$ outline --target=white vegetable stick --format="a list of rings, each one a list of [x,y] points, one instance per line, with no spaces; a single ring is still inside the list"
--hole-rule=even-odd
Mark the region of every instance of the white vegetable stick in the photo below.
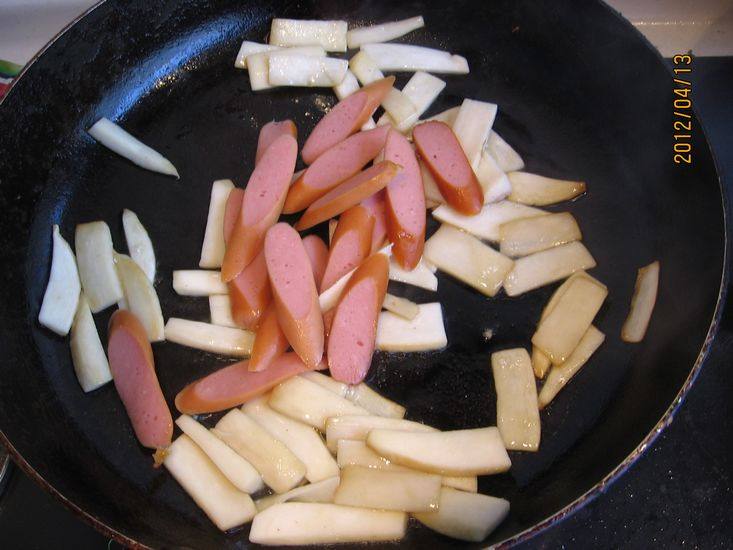
[[[156,260],[151,240],[147,231],[141,223],[137,215],[131,210],[125,209],[122,216],[123,226],[126,241],[128,250],[131,257],[141,268],[150,282],[154,283],[156,271]]]
[[[583,244],[577,241],[539,252],[515,260],[513,268],[506,278],[504,285],[507,295],[515,296],[565,278],[577,271],[589,269],[595,267],[596,263],[592,256]]]
[[[160,154],[137,139],[116,124],[105,118],[100,118],[93,126],[88,129],[88,133],[98,142],[137,165],[145,169],[180,178],[179,173],[171,162]]]
[[[409,271],[404,269],[392,258],[390,258],[389,279],[433,291],[437,291],[438,285],[438,281],[433,271],[427,267],[426,263],[422,258],[413,270]]]
[[[311,382],[315,383],[365,409],[371,413],[380,416],[395,418],[403,418],[406,411],[404,407],[380,395],[364,383],[360,383],[355,385],[350,385],[337,381],[330,377],[315,371],[309,371],[299,375]]]
[[[536,378],[541,379],[544,377],[551,366],[551,361],[540,349],[535,346],[532,346],[532,353],[531,357],[532,367]]]
[[[81,285],[75,257],[71,247],[61,235],[58,225],[53,225],[52,236],[52,257],[49,278],[38,317],[39,323],[53,331],[61,336],[68,334],[75,316],[80,293]]]
[[[531,218],[516,220],[503,224],[500,228],[500,249],[502,253],[512,257],[523,256],[582,239],[582,235],[575,218],[568,212],[563,212]]]
[[[404,537],[407,526],[407,516],[404,512],[382,511],[323,503],[286,502],[272,506],[257,515],[252,524],[249,536],[250,542],[267,545],[291,545],[326,544],[352,542],[357,543],[399,540]]]
[[[577,346],[563,364],[555,366],[550,371],[539,394],[538,401],[540,409],[544,408],[570,380],[588,360],[594,352],[598,349],[605,339],[605,335],[592,325],[591,325],[583,336]]]
[[[228,290],[226,284],[221,281],[221,275],[219,271],[197,270],[174,270],[172,278],[172,285],[177,294],[184,296],[196,296],[194,297],[209,296],[219,294],[228,294]]]
[[[449,225],[443,224],[435,234],[426,242],[424,253],[427,259],[441,270],[473,287],[483,294],[490,296],[496,295],[513,266],[513,261],[480,241],[473,236]]]
[[[337,464],[326,447],[321,437],[312,427],[294,420],[281,414],[269,407],[266,396],[248,402],[241,408],[244,412],[273,437],[283,443],[305,466],[306,470],[305,477],[312,483],[339,475],[339,469]]]
[[[383,302],[382,307],[388,311],[397,315],[407,320],[412,320],[419,314],[419,308],[417,304],[407,299],[395,296],[391,294],[387,293]]]
[[[287,380],[274,388],[270,396],[268,403],[273,409],[295,420],[300,421],[321,431],[326,431],[326,421],[330,418],[348,415],[369,415],[368,411],[333,393],[323,387],[304,378],[297,376]]]
[[[448,345],[444,327],[441,304],[436,302],[434,303],[420,304],[417,316],[411,320],[407,320],[402,317],[389,312],[381,312],[378,320],[376,342],[376,348],[383,351],[404,352],[426,351],[441,349]]]
[[[238,328],[238,326],[234,321],[231,314],[231,303],[228,295],[211,295],[209,298],[211,324],[225,327]]]
[[[78,380],[84,392],[90,392],[100,387],[110,381],[112,377],[106,355],[103,347],[86,298],[83,293],[80,293],[75,317],[71,329],[70,346],[73,365]]]
[[[277,53],[281,56],[288,56],[292,55],[296,56],[325,57],[326,53],[321,46],[301,46],[303,47],[283,48],[277,48],[273,50],[253,54],[247,57],[247,63],[249,74],[251,90],[256,91],[275,87],[269,81],[270,62],[269,61],[271,54]]]
[[[464,99],[452,127],[474,171],[478,170],[484,145],[487,140],[497,113],[497,104],[469,99]]]
[[[256,515],[256,509],[249,495],[236,489],[198,446],[187,435],[181,435],[168,447],[163,463],[177,481],[221,531],[225,531],[250,521]]]
[[[426,199],[426,203],[429,201],[433,203],[441,204],[445,202],[445,201],[431,173],[423,161],[419,161],[419,163]]]
[[[386,42],[393,40],[420,28],[424,27],[424,20],[422,16],[417,16],[397,21],[353,29],[347,32],[347,43],[349,49],[355,49],[366,43],[377,43]]]
[[[376,123],[375,123],[373,118],[370,117],[364,124],[360,129],[362,131],[367,131],[376,128]]]
[[[459,213],[447,205],[443,205],[433,210],[432,215],[438,220],[468,232],[479,238],[497,243],[500,241],[500,226],[508,221],[548,214],[546,211],[509,201],[501,201],[496,203],[486,204],[476,216],[467,216]]]
[[[377,125],[391,124],[402,131],[406,131],[413,127],[416,122],[418,122],[418,117],[426,111],[446,86],[446,82],[434,76],[419,70],[410,79],[402,90],[402,94],[409,99],[415,108],[415,115],[408,120],[403,121],[400,125],[396,124],[390,114],[385,112],[379,120]]]
[[[621,331],[621,339],[626,342],[637,343],[642,341],[646,333],[657,298],[660,262],[656,261],[639,269],[631,302],[630,310]]]
[[[529,205],[542,206],[556,203],[572,199],[586,192],[586,183],[579,181],[559,180],[525,172],[511,172],[507,174],[512,186],[512,191],[509,200]]]
[[[500,169],[505,172],[509,172],[523,170],[525,163],[521,157],[501,136],[492,129],[486,142],[485,149],[496,162]]]
[[[537,397],[537,390],[530,357],[525,348],[517,348],[492,353],[491,360],[493,376],[497,397],[497,427],[508,450],[525,451],[537,451],[540,443],[541,429]]]
[[[255,468],[245,459],[193,418],[187,415],[182,415],[175,421],[177,426],[201,449],[231,483],[239,490],[249,494],[257,492],[264,487],[262,478]]]
[[[348,26],[346,21],[334,20],[303,20],[275,18],[272,21],[269,40],[270,44],[281,46],[301,46],[318,45],[323,47],[326,51],[339,52],[345,52],[347,48],[347,32]]]
[[[340,477],[336,476],[295,488],[283,494],[274,494],[256,500],[255,503],[259,513],[273,505],[288,502],[332,503],[334,495],[340,481]]]
[[[220,419],[216,425],[211,431],[251,464],[261,475],[265,483],[277,493],[287,492],[299,484],[305,475],[305,467],[299,459],[281,442],[273,437],[253,420],[238,409],[233,409]]]
[[[338,440],[343,439],[362,441],[366,439],[371,430],[379,428],[407,431],[432,432],[438,431],[434,428],[417,422],[401,419],[376,416],[352,415],[329,418],[326,423],[326,434],[327,446],[333,453],[337,452]]]
[[[443,122],[452,127],[460,110],[460,106],[456,106],[448,109],[430,117],[424,120],[427,121],[439,121]]]
[[[316,57],[301,55],[286,55],[280,51],[269,53],[269,72],[268,81],[271,86],[333,87],[342,82],[349,67],[348,61],[329,57]]]
[[[235,68],[247,69],[247,57],[255,54],[277,50],[282,49],[281,47],[268,44],[263,44],[244,40],[246,41],[242,42],[234,63]]]
[[[445,51],[417,46],[401,44],[381,44],[365,44],[361,47],[361,51],[365,51],[376,63],[380,70],[387,71],[405,71],[409,72],[421,70],[434,73],[446,73],[465,74],[469,73],[468,63],[464,57],[457,55],[453,55]]]
[[[240,329],[214,325],[207,323],[177,318],[169,318],[165,326],[165,338],[174,343],[214,353],[237,357],[248,357],[251,353],[252,346],[254,339],[254,333]]]
[[[124,292],[125,309],[129,309],[137,318],[144,328],[150,342],[158,342],[165,340],[164,329],[164,321],[158,297],[152,284],[138,264],[132,260],[128,255],[116,254],[115,259],[117,273]]]
[[[434,531],[455,539],[473,542],[482,542],[500,524],[508,514],[510,507],[509,502],[503,499],[481,494],[474,494],[443,488],[439,500],[439,506],[437,511],[412,514],[416,519]]]
[[[500,169],[492,157],[484,150],[481,153],[480,160],[475,174],[482,188],[484,196],[484,204],[494,203],[502,200],[508,197],[512,191],[512,187],[507,175]]]
[[[105,222],[99,221],[76,225],[75,245],[77,256],[77,263],[81,285],[93,313],[98,313],[107,307],[116,303],[123,297],[123,290],[117,275],[114,260],[114,252],[110,230]]]
[[[225,250],[224,231],[224,216],[227,200],[231,191],[234,187],[233,181],[226,179],[224,180],[217,180],[213,182],[211,191],[210,200],[205,233],[200,256],[199,267],[204,268],[220,268],[223,260]]]

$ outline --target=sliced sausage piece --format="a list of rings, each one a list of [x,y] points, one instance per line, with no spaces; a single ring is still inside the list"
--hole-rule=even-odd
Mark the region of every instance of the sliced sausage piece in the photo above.
[[[295,124],[292,120],[287,119],[282,121],[273,121],[269,122],[262,127],[259,134],[256,155],[255,164],[259,163],[266,150],[276,139],[282,135],[291,135],[297,142],[297,128]]]
[[[320,287],[321,293],[329,288],[345,274],[351,271],[370,255],[374,222],[374,218],[364,206],[358,205],[349,209],[341,215],[334,233],[329,253],[326,269]]]
[[[234,188],[229,193],[225,207],[224,224],[223,222],[224,232],[224,237],[225,243],[228,243],[241,209],[242,201],[244,194],[244,189],[238,188]]]
[[[377,322],[388,284],[389,262],[385,254],[374,254],[367,259],[354,273],[348,282],[338,302],[329,333],[327,353],[328,365],[333,378],[344,383],[353,384],[361,382],[365,377],[370,367],[375,345]]]
[[[310,205],[295,226],[296,230],[303,230],[325,221],[343,212],[381,190],[392,180],[399,170],[397,165],[388,161],[383,161],[361,172],[344,182]]]
[[[367,208],[374,218],[374,227],[372,233],[371,254],[382,248],[387,237],[387,223],[385,197],[385,191],[383,190],[369,197],[360,203]]]
[[[297,232],[288,223],[278,223],[269,229],[266,236],[264,249],[268,272],[280,326],[290,345],[307,366],[314,368],[321,362],[324,348],[324,338],[323,321],[311,265],[301,239]]]
[[[396,130],[390,130],[385,147],[385,159],[401,166],[403,168],[388,185],[385,191],[386,199],[387,227],[390,240],[393,244],[392,252],[398,264],[406,270],[414,269],[422,255],[425,240],[426,216],[425,197],[420,167],[412,147],[406,137]]]
[[[262,249],[255,259],[233,280],[228,285],[232,318],[237,325],[250,330],[256,330],[259,325],[261,316],[271,301],[271,292],[264,253]]]
[[[271,303],[268,307],[263,316],[262,321],[255,335],[248,367],[249,370],[255,372],[267,369],[273,362],[276,359],[287,351],[288,347],[288,342],[280,327],[277,317],[277,311],[274,303]]]
[[[376,81],[343,99],[332,108],[317,124],[305,142],[301,154],[305,163],[310,165],[322,154],[360,129],[371,116],[391,89],[395,80],[394,75]]]
[[[339,143],[318,157],[313,163],[294,183],[289,190],[283,210],[285,214],[295,213],[306,208],[313,202],[325,194],[337,185],[357,173],[369,162],[375,158],[384,147],[389,128],[388,126],[382,126],[371,130],[357,133]]]
[[[418,153],[435,180],[442,195],[450,206],[461,213],[467,215],[475,215],[481,210],[483,203],[483,191],[459,142],[452,130],[447,124],[439,121],[429,121],[418,125],[413,130],[413,137]]]
[[[163,395],[155,370],[152,350],[144,328],[138,319],[128,310],[116,310],[109,323],[108,355],[110,368],[116,389],[124,405],[133,427],[136,437],[143,446],[155,449],[161,449],[170,445],[173,431],[173,423],[170,411]]]
[[[328,259],[329,251],[328,247],[321,238],[316,235],[309,235],[303,238],[303,244],[308,255],[311,265],[313,271],[314,279],[317,288],[320,288],[321,283],[326,267]]]
[[[255,168],[244,191],[241,209],[228,243],[221,269],[222,281],[228,282],[235,278],[255,257],[261,249],[266,231],[276,222],[281,212],[294,170],[297,154],[297,142],[291,135],[281,135],[268,148]]]
[[[217,412],[237,406],[268,391],[281,382],[293,376],[309,370],[295,353],[287,353],[277,358],[265,371],[251,373],[248,369],[249,360],[232,364],[189,384],[179,392],[175,399],[176,408],[183,414],[200,414]],[[321,370],[326,368],[325,363],[321,363],[316,369]]]

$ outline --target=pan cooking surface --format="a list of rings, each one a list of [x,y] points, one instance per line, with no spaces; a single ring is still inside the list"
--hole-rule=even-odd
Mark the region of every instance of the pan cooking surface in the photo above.
[[[166,471],[153,469],[150,454],[138,445],[112,384],[84,396],[74,376],[67,342],[38,327],[36,320],[48,275],[53,222],[72,243],[75,224],[103,218],[110,225],[117,250],[125,250],[120,212],[126,207],[136,212],[150,233],[158,257],[157,289],[165,315],[208,321],[208,300],[175,296],[171,286],[171,270],[197,267],[206,219],[211,180],[228,177],[243,187],[252,169],[259,127],[271,119],[292,118],[298,126],[300,143],[335,99],[329,90],[282,89],[252,95],[247,74],[232,67],[241,40],[263,41],[272,17],[343,18],[354,24],[388,21],[423,13],[428,27],[407,36],[403,41],[451,50],[468,58],[470,76],[440,76],[449,83],[428,114],[457,105],[466,97],[499,103],[495,129],[524,156],[528,172],[588,181],[588,195],[548,210],[573,212],[598,266],[590,272],[609,286],[609,298],[594,323],[608,336],[604,345],[542,415],[542,441],[539,453],[510,453],[514,466],[509,474],[481,478],[479,491],[511,500],[511,515],[487,542],[499,542],[531,528],[575,501],[621,464],[650,433],[690,377],[714,319],[721,282],[725,244],[721,194],[711,155],[699,127],[695,125],[692,166],[676,166],[672,160],[672,80],[661,61],[634,30],[599,2],[454,2],[440,6],[418,2],[218,2],[213,6],[182,1],[174,7],[133,1],[102,4],[56,41],[13,88],[0,108],[0,207],[0,244],[5,264],[0,332],[4,359],[0,390],[0,425],[5,436],[29,467],[75,506],[117,533],[148,546],[246,547],[246,532],[224,536],[209,522]],[[450,345],[444,352],[421,354],[377,354],[368,381],[373,387],[407,407],[407,417],[446,429],[495,425],[495,397],[489,359],[492,351],[528,344],[542,308],[557,284],[509,300],[504,294],[490,300],[441,273],[438,294],[392,283],[389,291],[420,302],[441,301]],[[84,131],[102,115],[115,120],[172,161],[183,175],[180,181],[143,171],[95,143]],[[658,258],[662,265],[658,303],[646,340],[638,345],[623,344],[619,338],[638,268]],[[168,404],[185,384],[224,365],[229,360],[164,342],[154,346],[158,373]],[[403,544],[417,548],[456,547],[457,543],[414,524]],[[110,310],[95,317],[103,336]],[[493,329],[493,340],[484,341],[484,329]]]

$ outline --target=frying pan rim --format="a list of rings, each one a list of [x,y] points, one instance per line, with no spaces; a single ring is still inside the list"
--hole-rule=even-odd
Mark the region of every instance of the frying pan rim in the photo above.
[[[705,340],[687,378],[664,414],[642,441],[630,452],[628,456],[585,493],[543,520],[519,533],[492,546],[501,548],[508,547],[530,539],[562,521],[592,501],[625,473],[654,443],[658,437],[672,422],[677,409],[682,405],[700,372],[718,332],[727,296],[730,273],[729,261],[730,257],[728,232],[731,222],[728,211],[728,201],[720,176],[719,163],[704,126],[701,122],[699,125],[712,159],[720,193],[723,218],[723,251],[721,281],[715,308]],[[14,462],[23,472],[74,514],[102,534],[127,547],[137,549],[148,549],[149,547],[114,529],[66,497],[28,463],[0,428],[0,441],[7,449]],[[0,100],[0,107],[11,94],[16,84],[30,69],[42,55],[76,24],[108,0],[101,0],[76,17],[51,38],[45,46],[35,54],[12,81],[6,93]],[[665,64],[663,57],[647,38],[615,9],[604,2],[598,2],[623,24],[631,26],[644,43],[656,56],[661,63]],[[700,122],[696,107],[692,106],[696,119]]]

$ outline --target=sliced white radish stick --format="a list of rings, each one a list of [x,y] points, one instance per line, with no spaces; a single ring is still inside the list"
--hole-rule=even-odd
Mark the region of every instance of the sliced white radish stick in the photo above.
[[[150,282],[154,282],[156,271],[156,260],[152,242],[147,231],[141,223],[137,215],[131,210],[125,209],[122,216],[123,226],[126,241],[128,250],[131,257],[141,268]]]
[[[238,326],[234,321],[231,314],[231,303],[228,295],[211,295],[209,298],[210,314],[211,324],[225,327],[238,328]]]
[[[404,407],[380,395],[364,383],[354,385],[350,385],[337,381],[330,377],[315,371],[311,371],[299,375],[312,382],[315,383],[365,409],[371,413],[380,416],[395,418],[403,418],[406,411]]]
[[[532,343],[545,353],[554,365],[560,365],[568,358],[590,326],[608,294],[607,290],[585,277],[579,277],[570,284],[565,292],[557,301],[555,306],[541,323],[532,338]]]
[[[339,484],[340,478],[336,476],[317,482],[297,487],[283,494],[274,494],[256,500],[255,503],[259,513],[273,505],[288,502],[332,503],[335,492]]]
[[[304,378],[294,377],[277,386],[271,393],[268,403],[273,409],[291,418],[323,431],[326,429],[326,421],[331,418],[349,415],[369,415],[368,411],[333,393],[323,387]]]
[[[484,145],[487,140],[497,113],[497,104],[469,99],[464,99],[452,127],[474,171],[478,170]]]
[[[134,137],[119,126],[105,118],[101,118],[87,131],[96,141],[139,166],[146,169],[179,178],[178,172],[172,163],[155,150],[149,147]]]
[[[551,362],[545,353],[535,346],[532,346],[532,352],[531,357],[532,367],[536,378],[541,379],[544,377],[551,366]]]
[[[438,287],[438,280],[434,273],[427,265],[423,257],[413,270],[408,271],[401,267],[395,260],[391,258],[390,265],[389,278],[395,281],[427,289],[427,290],[436,291]]]
[[[58,225],[54,225],[52,239],[53,245],[52,258],[49,278],[38,317],[39,323],[61,336],[65,336],[69,332],[77,310],[81,286],[76,260],[73,252],[66,240],[61,236]]]
[[[509,470],[511,463],[497,427],[484,428],[439,432],[409,432],[378,428],[371,431],[367,438],[367,445],[381,455],[396,463],[424,471],[445,475],[483,475],[501,473]]]
[[[266,51],[254,54],[247,57],[247,63],[249,74],[251,90],[256,91],[275,87],[269,82],[269,75],[270,67],[269,60],[271,54],[277,53],[283,56],[293,55],[298,56],[321,57],[325,57],[326,53],[322,47],[318,46],[302,46],[304,47],[282,48],[276,48],[270,51]]]
[[[405,121],[400,125],[396,124],[389,113],[384,113],[382,117],[378,120],[378,125],[391,124],[402,131],[408,131],[407,124],[410,124],[410,128],[417,122],[417,118],[427,110],[446,86],[446,82],[434,76],[419,70],[409,80],[402,90],[402,94],[408,98],[414,106],[416,111],[416,115],[413,119]]]
[[[123,290],[117,275],[114,260],[114,252],[110,230],[105,222],[98,221],[78,225],[76,229],[75,242],[77,257],[77,263],[81,285],[93,313],[97,313],[109,306],[117,303],[123,296]],[[73,291],[73,287],[69,290]]]
[[[436,429],[421,423],[408,420],[375,416],[364,416],[354,415],[329,418],[326,424],[326,432],[327,446],[334,454],[337,450],[338,440],[343,439],[362,441],[366,439],[371,430],[379,428],[398,430],[403,431],[434,432]]]
[[[337,464],[326,447],[321,437],[312,427],[294,420],[279,413],[268,406],[268,397],[267,396],[248,402],[242,407],[243,411],[274,438],[282,442],[306,467],[305,477],[312,483],[339,475],[339,469]]]
[[[427,351],[441,349],[447,345],[447,339],[444,327],[441,304],[437,302],[418,305],[419,311],[414,319],[409,320],[387,311],[380,313],[377,329],[376,348],[383,351],[404,352]]]
[[[497,397],[497,426],[507,449],[521,451],[537,451],[540,443],[541,429],[537,399],[537,390],[530,357],[523,347],[492,353],[491,358],[493,376]]]
[[[503,201],[492,204],[486,204],[476,216],[467,216],[459,213],[446,204],[435,209],[432,214],[437,220],[452,225],[470,233],[481,239],[487,240],[498,243],[500,239],[500,226],[508,221],[548,214],[548,212],[539,209],[508,201]]]
[[[144,327],[149,341],[154,342],[163,341],[165,337],[164,332],[164,321],[158,297],[152,284],[138,264],[128,256],[116,253],[115,259],[118,276],[123,288],[124,294],[125,309],[129,309],[137,318]]]
[[[460,110],[460,106],[456,106],[448,109],[430,117],[424,120],[429,121],[439,121],[443,122],[452,127]]]
[[[431,511],[437,509],[441,486],[441,476],[413,471],[397,471],[381,470],[356,466],[346,466],[341,473],[341,480],[334,496],[334,503],[344,505],[375,509],[411,512]]]
[[[254,333],[246,330],[215,325],[207,323],[177,318],[169,318],[165,326],[165,336],[168,341],[201,350],[236,357],[248,357],[251,353],[252,346],[254,339]]]
[[[580,229],[574,217],[568,212],[563,212],[531,218],[516,220],[503,224],[500,228],[500,251],[504,254],[513,257],[525,256],[571,242],[581,240],[582,236]]]
[[[212,186],[207,221],[199,265],[202,268],[220,268],[223,260],[225,250],[224,229],[224,217],[227,200],[234,185],[230,179],[213,181]]]
[[[196,270],[173,270],[172,285],[177,294],[184,296],[196,296],[194,297],[229,294],[226,283],[222,282],[220,271]]]
[[[366,43],[378,43],[390,41],[405,35],[424,26],[424,20],[422,16],[416,16],[398,21],[353,29],[347,32],[347,43],[349,49],[355,49]]]
[[[621,332],[622,341],[636,343],[642,341],[646,333],[657,297],[660,263],[656,261],[639,269],[631,302],[630,310]]]
[[[510,172],[522,170],[525,165],[522,158],[499,134],[492,130],[486,143],[485,149],[496,162],[500,169],[505,172]]]
[[[420,310],[418,304],[415,303],[405,298],[398,297],[387,293],[384,300],[382,307],[388,311],[410,321],[414,319],[418,314]]]
[[[484,204],[494,203],[502,200],[509,196],[512,190],[511,185],[507,176],[499,167],[493,158],[483,149],[477,170],[476,175],[484,193]]]
[[[349,67],[348,61],[329,57],[317,57],[291,54],[286,56],[281,50],[269,54],[269,71],[268,82],[272,86],[333,87],[342,82]]]
[[[256,515],[256,509],[249,495],[236,489],[199,447],[187,435],[181,435],[168,447],[163,463],[177,481],[221,531],[225,531],[250,521]]]
[[[581,339],[577,346],[563,364],[553,367],[548,376],[539,394],[538,401],[540,409],[548,405],[551,401],[559,392],[581,368],[604,341],[605,335],[596,328],[591,325]]]
[[[432,530],[452,538],[472,542],[482,542],[505,519],[509,512],[510,506],[508,501],[503,499],[481,494],[471,494],[447,488],[442,488],[440,497],[438,511],[417,513],[413,516]]]
[[[425,255],[427,259],[441,270],[451,275],[488,296],[493,296],[499,291],[506,276],[512,269],[514,262],[510,259],[489,247],[471,235],[444,223],[440,228],[425,244]]]
[[[271,26],[269,43],[278,46],[305,46],[318,45],[323,47],[326,51],[345,52],[347,48],[347,32],[348,26],[346,21],[336,20],[304,20],[273,18]]]
[[[216,426],[212,429],[212,433],[221,439],[256,468],[261,475],[265,483],[277,493],[284,493],[298,485],[305,475],[305,466],[283,443],[274,438],[249,417],[237,409],[233,409],[220,419]]]
[[[428,202],[435,204],[436,206],[446,202],[440,191],[431,173],[423,161],[419,161],[420,168],[422,177],[426,200],[426,206]]]
[[[247,57],[255,54],[282,49],[278,46],[268,44],[264,44],[248,41],[243,41],[241,45],[235,60],[234,68],[246,69],[248,68],[247,61]]]
[[[103,347],[87,301],[83,293],[79,295],[77,310],[71,329],[70,345],[73,364],[77,378],[84,392],[90,392],[109,382],[112,378],[107,358]]]
[[[589,269],[595,267],[596,263],[590,253],[582,243],[576,241],[517,259],[514,263],[514,267],[505,280],[504,285],[506,293],[510,296],[515,296],[565,278],[577,271]]]
[[[177,425],[208,457],[237,489],[248,494],[254,493],[265,487],[262,478],[255,468],[245,459],[193,418],[183,414],[175,421]]]
[[[272,506],[257,515],[252,524],[249,536],[250,542],[267,545],[286,545],[329,544],[353,542],[358,543],[399,540],[404,537],[407,526],[407,516],[404,512],[381,511],[323,503],[286,502]]]
[[[469,73],[468,63],[464,57],[457,55],[452,55],[448,52],[430,48],[401,44],[381,44],[366,44],[361,47],[376,63],[379,68],[384,71],[404,71],[411,72],[421,70],[434,73],[446,73],[465,74]]]
[[[586,183],[579,181],[559,180],[525,172],[509,172],[508,177],[512,186],[512,191],[509,200],[529,205],[542,206],[556,203],[572,199],[584,193],[586,189]]]

